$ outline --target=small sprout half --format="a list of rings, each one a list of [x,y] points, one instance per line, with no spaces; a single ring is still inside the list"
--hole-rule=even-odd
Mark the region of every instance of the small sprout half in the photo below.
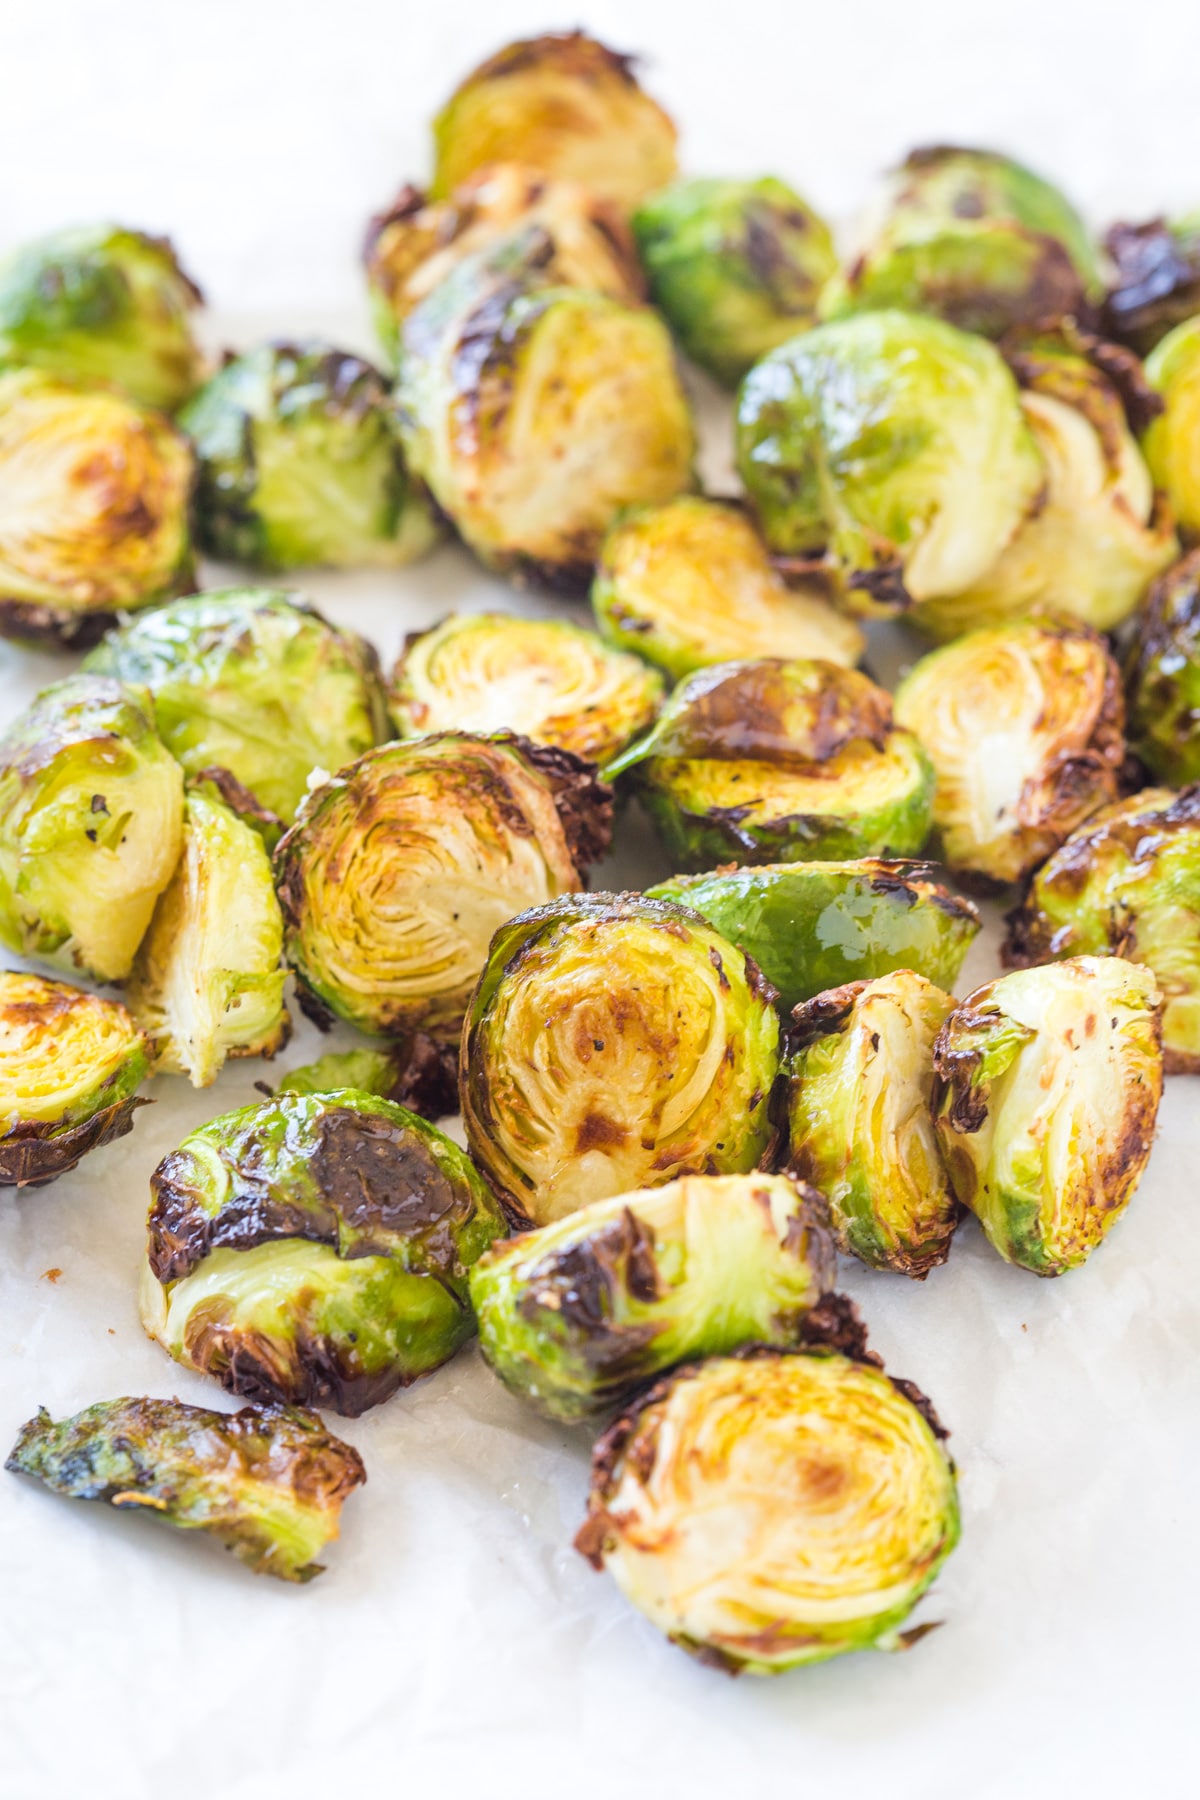
[[[1103,246],[1116,270],[1105,304],[1104,321],[1106,330],[1115,339],[1131,346],[1138,354],[1146,357],[1170,330],[1200,312],[1200,211],[1172,222],[1160,217],[1141,224],[1118,223],[1107,232]]]
[[[1194,551],[1166,573],[1155,586],[1138,618],[1125,669],[1129,746],[1158,779],[1180,785],[1200,780],[1200,551]]]
[[[1156,348],[1146,363],[1146,378],[1163,399],[1163,413],[1151,422],[1143,440],[1143,448],[1152,476],[1165,493],[1182,532],[1192,541],[1200,536],[1200,315],[1177,326]]]
[[[396,1046],[329,1053],[313,1062],[290,1071],[278,1084],[278,1093],[325,1094],[341,1088],[351,1088],[387,1099],[433,1122],[458,1110],[458,1057],[456,1045],[439,1044],[423,1033],[416,1033]]]

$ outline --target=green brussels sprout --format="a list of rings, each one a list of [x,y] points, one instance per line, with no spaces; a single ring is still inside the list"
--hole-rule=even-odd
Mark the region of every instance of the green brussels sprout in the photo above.
[[[607,766],[608,780],[627,771],[677,868],[702,869],[733,859],[746,863],[839,859],[886,854],[919,854],[928,835],[934,783],[933,767],[914,734],[893,725],[891,697],[858,672],[815,661],[765,659],[712,666],[688,678],[673,692],[653,730]]]
[[[617,53],[579,31],[512,42],[482,63],[463,81],[434,120],[435,196],[444,198],[480,169],[498,162],[519,162],[550,175],[575,181],[626,209],[673,178],[676,170],[676,130],[667,113],[641,89],[633,73],[634,58]]]
[[[1192,539],[1200,536],[1200,315],[1174,328],[1153,351],[1146,364],[1146,378],[1163,399],[1163,412],[1150,423],[1141,444],[1153,478],[1165,493],[1182,532]]]
[[[764,1165],[774,1141],[769,1102],[780,1068],[780,1028],[772,990],[753,963],[695,913],[637,895],[569,896],[514,918],[497,930],[464,1025],[460,1090],[467,1145],[514,1217],[541,1226],[590,1204],[689,1174],[744,1174]]]
[[[845,601],[864,611],[887,612],[961,593],[984,577],[1042,498],[1045,470],[1022,409],[1015,379],[995,347],[936,319],[886,310],[825,324],[773,352],[748,373],[738,401],[738,467],[771,550],[802,558],[828,551],[845,584]]]
[[[193,575],[188,515],[195,467],[187,441],[164,416],[140,408],[115,391],[74,387],[33,368],[0,370],[0,487],[5,503],[0,519],[0,636],[67,646],[93,644],[120,611],[131,611],[190,587]]]
[[[597,1569],[606,1567],[627,1599],[673,1642],[703,1662],[726,1671],[767,1675],[855,1650],[905,1648],[929,1628],[901,1629],[959,1540],[960,1521],[955,1474],[936,1415],[918,1389],[853,1356],[763,1348],[682,1367],[633,1400],[596,1445],[587,1518],[575,1545]]]
[[[350,1088],[385,1098],[432,1121],[458,1111],[458,1053],[455,1045],[439,1044],[419,1031],[398,1045],[381,1049],[367,1048],[327,1054],[312,1063],[290,1071],[279,1084],[278,1093],[325,1094],[341,1088]]]
[[[589,765],[568,753],[503,734],[486,737],[447,733],[388,745],[369,753],[311,792],[275,854],[276,878],[285,921],[285,951],[300,983],[300,1004],[319,1021],[333,1013],[371,1035],[401,1037],[419,1029],[443,1041],[456,1036],[494,931],[515,913],[581,887],[586,867],[608,848],[612,798]]]
[[[1104,321],[1108,334],[1145,357],[1170,330],[1200,312],[1200,211],[1172,222],[1160,217],[1141,224],[1116,223],[1105,236],[1104,248],[1116,271],[1105,302]]]
[[[355,1416],[447,1361],[475,1331],[466,1285],[469,1266],[506,1227],[501,1211],[465,1153],[428,1122],[379,1096],[348,1089],[317,1095],[283,1094],[217,1118],[190,1135],[154,1171],[142,1289],[142,1323],[175,1360],[218,1379],[229,1391],[256,1399],[315,1404]]]
[[[1151,969],[1114,956],[1081,956],[1014,972],[983,985],[956,1007],[935,1042],[932,1108],[951,1182],[960,1201],[976,1214],[989,1241],[1005,1259],[1045,1277],[1082,1265],[1127,1206],[1150,1155],[1162,1086],[1161,999]]]
[[[0,986],[0,1185],[43,1184],[72,1169],[87,1152],[127,1134],[132,1128],[134,1110],[147,1102],[134,1097],[150,1071],[153,1048],[124,1007],[56,981],[12,971],[1,971]]]
[[[193,333],[191,315],[204,297],[182,268],[169,240],[108,224],[60,231],[19,248],[0,263],[0,362],[43,369],[68,381],[112,383],[141,405],[172,412],[185,401],[202,379],[205,360]]]
[[[754,961],[779,993],[779,1006],[788,1013],[801,1002],[855,980],[872,980],[898,969],[911,970],[944,987],[952,989],[969,946],[981,927],[977,908],[939,883],[933,865],[871,858],[854,861],[789,863],[748,868],[728,867],[709,873],[676,877],[647,889],[648,897],[671,901],[697,911]]]
[[[0,739],[0,941],[12,950],[108,981],[122,981],[129,973],[158,898],[172,877],[182,849],[184,797],[182,771],[155,734],[149,693],[100,676],[79,674],[45,689]]]
[[[316,1414],[300,1407],[248,1406],[231,1415],[171,1400],[126,1398],[97,1403],[58,1424],[44,1408],[22,1428],[5,1468],[37,1478],[57,1494],[154,1516],[177,1529],[206,1531],[253,1571],[300,1583],[324,1572],[314,1558],[338,1535],[341,1506],[367,1476],[357,1450],[328,1432]]]
[[[384,375],[361,358],[316,340],[267,344],[228,361],[191,400],[179,418],[198,456],[197,526],[199,542],[210,555],[264,569],[288,569],[311,565],[393,567],[409,563],[432,547],[439,533],[425,494],[406,469]]]
[[[688,356],[726,385],[735,386],[757,360],[814,324],[821,289],[837,271],[837,256],[829,227],[794,190],[773,176],[756,180],[685,179],[647,198],[631,219],[654,301],[664,313]]]
[[[1159,579],[1138,619],[1125,666],[1129,744],[1141,761],[1161,780],[1181,785],[1200,779],[1200,551],[1194,551]]]
[[[896,720],[918,732],[938,774],[932,815],[945,863],[953,870],[989,884],[1017,882],[1047,857],[1088,816],[1115,798],[1125,755],[1120,674],[1104,641],[1082,625],[1048,621],[1011,624],[975,631],[921,658],[899,685],[895,698]]]
[[[960,1208],[946,1174],[930,1110],[933,1041],[955,1005],[950,995],[914,971],[903,968],[873,980],[855,982],[816,996],[796,1007],[788,1107],[790,1171],[825,1194],[838,1247],[876,1268],[892,1270],[920,1279],[947,1259]]]
[[[639,1384],[688,1356],[726,1353],[754,1341],[789,1346],[801,1341],[804,1317],[832,1286],[836,1264],[821,1195],[781,1175],[694,1176],[591,1204],[560,1221],[493,1246],[471,1270],[470,1285],[483,1355],[507,1386],[550,1418],[572,1423],[625,1399]]]
[[[616,521],[604,539],[591,592],[592,605],[601,633],[614,645],[635,652],[677,680],[715,663],[765,656],[815,658],[852,667],[862,655],[866,642],[856,622],[834,611],[814,583],[806,591],[786,585],[772,565],[764,543],[742,507],[687,494],[661,506],[632,509]]]
[[[392,676],[391,707],[400,737],[457,729],[481,733],[505,729],[604,764],[653,723],[665,691],[662,677],[638,658],[608,647],[592,632],[566,621],[531,620],[495,612],[451,615],[429,630],[409,636]]]
[[[276,815],[291,823],[314,769],[336,770],[389,736],[384,688],[375,650],[355,633],[334,626],[297,595],[263,589],[232,588],[193,595],[142,615],[110,634],[85,661],[85,669],[149,687],[153,695],[157,728],[165,744],[190,776],[213,766],[226,769]]]

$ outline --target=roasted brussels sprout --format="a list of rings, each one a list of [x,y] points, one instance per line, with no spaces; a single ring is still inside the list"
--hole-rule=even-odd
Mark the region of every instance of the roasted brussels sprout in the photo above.
[[[933,1110],[950,1178],[958,1198],[976,1214],[990,1242],[1005,1259],[1043,1276],[1057,1275],[1084,1262],[1127,1206],[1149,1157],[1162,1086],[1161,997],[1150,969],[1114,956],[1080,956],[1006,975],[979,988],[956,1007],[935,1042]]]
[[[516,1217],[541,1226],[597,1201],[690,1174],[742,1174],[761,1166],[773,1144],[768,1102],[779,1071],[779,1025],[772,990],[753,963],[693,912],[635,895],[570,896],[517,917],[498,930],[470,1006],[462,1044],[461,1102],[470,1152]]]
[[[458,1110],[458,1053],[455,1045],[439,1044],[423,1033],[416,1033],[402,1044],[384,1049],[364,1048],[341,1053],[333,1052],[288,1073],[278,1086],[279,1093],[326,1094],[341,1088],[351,1088],[385,1098],[433,1121]]]
[[[914,734],[893,725],[891,697],[861,674],[825,662],[768,660],[716,665],[690,677],[675,690],[651,732],[607,766],[609,780],[627,771],[677,867],[702,870],[733,858],[747,864],[919,853],[928,835],[934,783],[933,767]]]
[[[1129,745],[1147,768],[1164,781],[1182,785],[1200,779],[1200,551],[1195,551],[1159,579],[1139,617],[1125,666]]]
[[[179,415],[199,458],[197,509],[199,542],[210,555],[266,569],[288,569],[310,565],[390,567],[409,563],[433,546],[439,532],[423,489],[407,473],[384,375],[363,359],[316,340],[265,345],[227,362]]]
[[[129,1133],[135,1108],[145,1103],[134,1096],[150,1070],[153,1049],[124,1007],[53,980],[4,970],[0,974],[0,1186],[43,1183],[71,1170],[88,1151]]]
[[[941,1441],[945,1436],[928,1402],[910,1383],[891,1380],[880,1368],[845,1355],[763,1349],[683,1367],[634,1400],[596,1445],[587,1519],[575,1543],[596,1568],[607,1568],[627,1598],[678,1646],[723,1671],[767,1675],[857,1649],[901,1649],[923,1633],[900,1629],[959,1540],[960,1524],[954,1467]]]
[[[994,883],[1015,883],[1047,857],[1089,815],[1115,798],[1124,755],[1123,706],[1119,673],[1103,640],[1079,624],[1020,623],[975,631],[923,657],[902,681],[895,695],[896,720],[917,731],[938,772],[932,817],[949,868]]]
[[[618,519],[605,537],[590,597],[601,632],[614,644],[637,653],[677,680],[713,663],[763,656],[812,657],[853,667],[864,651],[864,636],[854,621],[835,612],[815,583],[806,591],[787,586],[773,568],[762,539],[742,507],[688,495],[659,506],[634,509]]]
[[[468,1268],[505,1228],[503,1215],[466,1155],[430,1123],[383,1098],[348,1089],[320,1095],[283,1094],[216,1119],[190,1135],[155,1171],[141,1309],[145,1327],[177,1361],[213,1376],[231,1392],[252,1398],[317,1404],[354,1416],[447,1361],[475,1331],[467,1287]]]
[[[1139,225],[1118,222],[1107,234],[1103,244],[1116,273],[1105,302],[1104,321],[1109,334],[1145,357],[1169,331],[1200,311],[1200,211],[1173,222],[1160,217]]]
[[[793,189],[773,177],[756,180],[685,179],[642,201],[631,221],[653,296],[690,358],[727,385],[734,386],[759,358],[814,324],[820,291],[837,270],[837,257],[829,227]]]
[[[340,1510],[347,1496],[367,1479],[358,1451],[326,1431],[318,1415],[303,1408],[252,1405],[230,1415],[171,1400],[126,1398],[98,1403],[56,1424],[44,1409],[23,1427],[5,1467],[37,1478],[56,1493],[155,1516],[177,1529],[208,1532],[255,1572],[303,1583],[324,1571],[314,1558],[338,1536]]]
[[[641,89],[633,73],[634,61],[577,31],[513,42],[479,65],[460,85],[434,121],[435,195],[446,196],[482,167],[498,162],[519,162],[552,176],[578,181],[598,195],[628,208],[672,178],[676,169],[676,130],[667,113]]]
[[[175,757],[192,777],[211,767],[226,768],[270,810],[291,823],[313,769],[337,770],[390,735],[382,678],[374,649],[355,633],[335,627],[297,595],[263,589],[233,588],[194,595],[143,615],[110,634],[85,662],[86,669],[145,686],[152,691],[158,732]]]
[[[594,633],[565,621],[528,620],[503,613],[453,614],[428,631],[410,636],[393,673],[391,698],[392,712],[401,737],[453,729],[484,733],[507,728],[538,742],[555,746],[597,763],[605,763],[652,724],[665,691],[661,676],[638,658],[607,647]]]
[[[471,1270],[470,1287],[484,1356],[509,1388],[551,1418],[570,1422],[594,1414],[627,1397],[638,1384],[688,1356],[725,1353],[755,1341],[791,1346],[800,1341],[804,1316],[833,1284],[835,1260],[821,1196],[780,1175],[695,1176],[594,1203],[554,1224],[493,1246]]]
[[[1183,533],[1193,539],[1200,536],[1200,315],[1176,327],[1161,341],[1146,363],[1146,377],[1164,401],[1162,414],[1151,422],[1142,441],[1145,457],[1156,483],[1163,489]]]
[[[173,411],[187,399],[203,376],[204,358],[193,334],[190,314],[203,302],[201,292],[182,269],[168,240],[108,224],[62,231],[23,246],[0,263],[0,363],[41,368],[69,381],[113,383],[142,405]]]
[[[887,310],[825,324],[775,351],[752,369],[741,389],[738,408],[738,466],[770,547],[800,558],[828,551],[845,582],[846,602],[866,611],[890,611],[960,593],[982,579],[1043,497],[1044,471],[1038,448],[1023,414],[1015,379],[995,347],[934,318]]]
[[[0,739],[0,940],[12,950],[114,982],[127,976],[158,899],[173,874],[183,843],[183,772],[155,734],[149,693],[100,676],[80,674],[45,689]]]
[[[449,733],[384,746],[364,756],[310,794],[276,853],[276,876],[284,914],[286,954],[301,984],[301,1004],[317,1016],[335,1014],[373,1035],[402,1036],[419,1029],[445,1040],[456,1034],[494,931],[521,909],[578,888],[588,865],[608,847],[612,798],[589,765],[568,753],[503,734],[487,737]]]
[[[0,370],[0,488],[5,500],[0,517],[0,635],[64,645],[95,643],[117,613],[141,607],[188,587],[193,579],[188,512],[194,469],[188,443],[165,417],[138,407],[113,390],[76,388],[34,368]]]

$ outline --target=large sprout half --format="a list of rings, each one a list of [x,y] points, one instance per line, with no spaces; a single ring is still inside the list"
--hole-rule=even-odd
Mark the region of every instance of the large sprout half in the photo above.
[[[1170,330],[1200,311],[1200,211],[1172,221],[1159,217],[1140,224],[1117,223],[1107,233],[1103,244],[1115,271],[1105,303],[1104,325],[1113,338],[1129,345],[1145,357]]]
[[[1137,620],[1125,665],[1129,747],[1160,780],[1182,785],[1200,779],[1200,551],[1194,551],[1166,573],[1155,586]]]
[[[1146,377],[1163,399],[1163,412],[1151,422],[1142,443],[1151,474],[1166,494],[1181,530],[1193,540],[1200,535],[1200,315],[1177,326],[1156,348],[1146,363]]]

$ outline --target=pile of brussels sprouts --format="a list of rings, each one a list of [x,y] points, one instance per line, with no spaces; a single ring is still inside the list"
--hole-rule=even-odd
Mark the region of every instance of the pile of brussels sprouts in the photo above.
[[[200,294],[164,240],[109,226],[48,237],[0,266],[0,633],[87,651],[0,739],[0,942],[57,974],[0,973],[0,1184],[40,1185],[129,1131],[151,1076],[210,1086],[228,1057],[274,1057],[290,1039],[288,1002],[362,1036],[194,1131],[154,1170],[140,1300],[145,1327],[170,1356],[248,1402],[237,1414],[131,1397],[27,1424],[8,1463],[57,1489],[209,1532],[257,1570],[305,1581],[364,1465],[312,1409],[356,1416],[444,1363],[474,1336],[503,1384],[550,1420],[601,1426],[579,1546],[669,1638],[715,1667],[764,1673],[922,1635],[906,1621],[959,1538],[956,1474],[930,1402],[883,1369],[837,1279],[837,1255],[920,1280],[945,1261],[968,1211],[1004,1260],[1044,1277],[1082,1265],[1128,1206],[1150,1154],[1164,1072],[1200,1072],[1200,225],[1116,225],[1101,246],[1055,187],[997,152],[922,148],[892,174],[852,252],[783,181],[678,178],[674,125],[622,57],[577,32],[512,44],[470,74],[435,120],[433,177],[371,221],[364,259],[385,369],[328,343],[263,344],[212,367],[193,331]],[[401,566],[450,534],[512,580],[591,599],[594,620],[455,613],[408,639],[394,669],[290,589],[196,586],[195,552],[254,571]],[[737,498],[702,494],[682,353],[736,395]],[[584,891],[630,804],[644,808],[676,873],[645,892]],[[945,880],[1009,898],[1006,971],[959,999],[952,993],[981,917]],[[876,618],[924,634],[894,695],[860,669]],[[461,1109],[465,1149],[436,1122]]]

